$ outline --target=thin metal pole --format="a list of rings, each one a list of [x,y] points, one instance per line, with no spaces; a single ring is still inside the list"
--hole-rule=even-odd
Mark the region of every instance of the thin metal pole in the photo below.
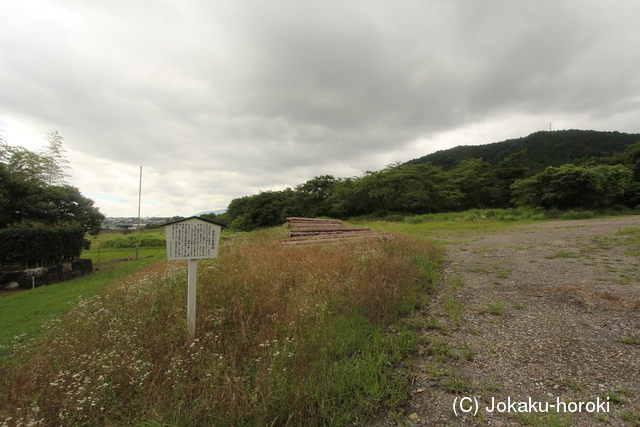
[[[139,191],[139,199],[138,210],[137,231],[136,253],[136,259],[140,258],[139,257],[139,253],[140,231],[140,227],[141,205],[141,195],[142,173],[142,166],[140,166],[140,170]]]
[[[197,259],[189,259],[188,270],[188,284],[187,313],[188,323],[189,339],[191,343],[195,338],[196,309],[196,286],[197,264]]]

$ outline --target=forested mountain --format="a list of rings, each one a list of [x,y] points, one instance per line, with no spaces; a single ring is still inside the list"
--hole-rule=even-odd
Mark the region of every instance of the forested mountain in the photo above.
[[[611,208],[640,210],[640,134],[570,130],[551,132],[538,132],[523,138],[479,146],[468,146],[437,152],[409,162],[390,165],[380,171],[366,171],[359,177],[336,178],[330,175],[318,176],[293,188],[277,191],[268,191],[232,200],[226,213],[216,216],[215,220],[236,229],[245,230],[282,224],[287,216],[348,218],[361,215],[376,215],[380,217],[414,215],[450,211],[460,211],[477,208],[499,208],[528,207],[552,211],[577,209],[594,210]]]
[[[630,145],[640,141],[640,134],[629,134],[617,132],[605,132],[589,130],[564,130],[562,131],[542,131],[531,134],[525,137],[477,146],[462,146],[440,151],[406,162],[408,164],[419,164],[429,162],[436,166],[440,166],[447,170],[451,170],[466,158],[481,158],[491,165],[496,166],[510,155],[526,150],[522,159],[525,165],[533,171],[540,171],[549,166],[557,167],[566,164],[581,164],[592,158],[599,158],[612,156],[616,153],[622,153]]]

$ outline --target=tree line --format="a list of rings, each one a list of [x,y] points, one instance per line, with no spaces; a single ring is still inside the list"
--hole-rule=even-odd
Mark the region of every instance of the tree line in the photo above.
[[[421,163],[394,164],[378,171],[366,171],[359,177],[337,178],[331,175],[318,176],[298,186],[278,191],[266,191],[232,200],[225,214],[215,216],[215,220],[237,230],[249,230],[282,224],[289,216],[347,218],[371,214],[383,218],[393,215],[414,215],[474,209],[529,207],[566,210],[579,208],[596,209],[622,205],[632,208],[640,204],[640,142],[628,146],[623,152],[606,157],[595,157],[578,164],[566,164],[559,166],[549,166],[538,172],[527,166],[527,149],[508,155],[494,166],[482,158],[465,158],[449,169],[429,162]]]
[[[79,255],[90,242],[83,237],[87,233],[95,235],[99,233],[104,216],[95,206],[92,200],[83,196],[79,189],[68,184],[65,180],[69,166],[62,143],[63,137],[56,132],[50,132],[45,138],[48,144],[40,150],[33,151],[17,146],[9,146],[0,133],[0,231],[4,231],[2,249],[7,253],[0,257],[0,262],[13,262],[19,246],[26,253],[18,257],[26,263],[72,258]],[[60,241],[62,234],[68,235],[70,243],[56,252],[46,253],[41,250],[35,251],[25,241],[29,240],[43,248],[54,249],[53,241]]]

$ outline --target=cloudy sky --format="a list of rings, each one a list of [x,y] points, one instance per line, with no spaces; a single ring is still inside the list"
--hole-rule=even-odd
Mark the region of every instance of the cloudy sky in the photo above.
[[[640,133],[640,2],[633,0],[401,0],[397,1],[267,0],[0,0],[0,128],[8,144],[37,149],[45,144],[44,136],[53,130],[62,134],[72,168],[68,181],[93,200],[106,216],[137,216],[139,168],[143,167],[142,216],[188,216],[204,211],[225,208],[233,198],[296,186],[317,175],[352,176],[458,145],[477,145],[525,136],[538,130],[587,129]]]

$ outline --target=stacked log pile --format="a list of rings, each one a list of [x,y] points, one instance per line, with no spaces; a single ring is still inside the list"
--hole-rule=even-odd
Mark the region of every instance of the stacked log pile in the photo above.
[[[342,220],[336,220],[303,218],[291,217],[287,219],[290,230],[290,238],[281,240],[283,245],[297,245],[319,243],[330,243],[347,239],[387,238],[391,234],[374,232],[370,228],[364,227],[342,227]]]

